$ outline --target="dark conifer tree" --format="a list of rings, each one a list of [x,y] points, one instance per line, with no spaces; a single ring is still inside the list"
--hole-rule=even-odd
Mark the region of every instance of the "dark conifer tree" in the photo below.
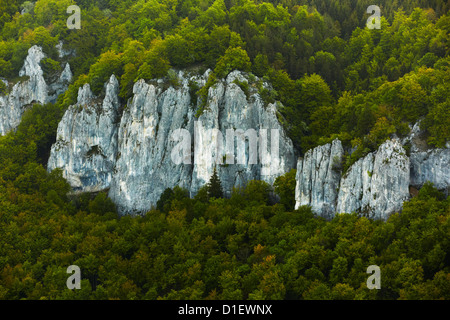
[[[210,198],[223,198],[223,192],[220,180],[217,174],[216,168],[214,168],[213,174],[211,177],[209,182],[207,186],[208,196]]]

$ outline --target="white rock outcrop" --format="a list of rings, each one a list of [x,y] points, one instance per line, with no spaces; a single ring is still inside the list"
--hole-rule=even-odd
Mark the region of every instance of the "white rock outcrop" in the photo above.
[[[308,151],[305,155],[303,160],[299,160],[297,166],[297,177],[296,175],[297,184],[295,196],[296,196],[296,207],[304,205],[310,205],[314,211],[319,212],[323,216],[329,218],[333,216],[336,210],[336,203],[338,196],[340,176],[341,176],[341,165],[344,152],[340,140],[335,140],[330,144],[323,145]]]
[[[232,188],[245,185],[249,180],[262,180],[272,184],[277,177],[297,166],[295,198],[297,207],[308,205],[321,216],[330,219],[337,213],[358,212],[374,219],[386,219],[392,213],[401,210],[403,202],[409,198],[410,187],[418,189],[428,180],[448,195],[450,182],[450,145],[440,149],[430,148],[426,143],[426,138],[418,123],[411,128],[411,133],[401,141],[395,138],[382,144],[378,150],[358,160],[343,175],[342,170],[344,150],[340,140],[310,150],[297,163],[293,145],[279,121],[278,103],[265,104],[245,73],[235,71],[209,88],[205,109],[197,115],[201,102],[193,100],[191,84],[195,82],[200,87],[205,85],[211,70],[202,75],[191,75],[181,71],[177,73],[178,85],[172,85],[166,78],[147,82],[141,80],[135,83],[132,97],[123,109],[119,100],[119,82],[113,74],[106,85],[104,98],[94,96],[88,84],[79,89],[77,103],[69,107],[58,126],[57,141],[52,147],[47,170],[60,168],[75,192],[89,192],[108,191],[121,213],[144,212],[154,206],[165,189],[180,186],[187,189],[193,197],[209,180],[215,167],[221,180],[225,195],[230,195]],[[47,84],[40,64],[45,55],[40,47],[32,46],[19,75],[27,78],[11,86],[7,80],[0,79],[11,91],[0,98],[0,136],[18,127],[24,111],[34,103],[54,102],[67,88],[73,77],[69,64],[65,64],[62,73]],[[57,47],[61,58],[74,53],[63,50],[61,42]],[[248,89],[241,87],[246,81]]]
[[[72,78],[72,75],[69,64],[66,64],[64,69],[59,78],[54,84],[47,84],[44,78],[44,73],[40,65],[41,60],[45,58],[42,48],[38,46],[34,46],[29,49],[23,66],[19,73],[21,77],[29,77],[24,81],[20,81],[15,84],[9,93],[4,96],[0,96],[0,135],[3,135],[10,131],[15,129],[20,123],[22,116],[26,109],[34,103],[39,103],[44,104],[50,102],[54,102],[59,94],[63,93],[67,88]]]
[[[388,140],[381,145],[376,152],[371,153],[355,162],[342,176],[335,170],[334,175],[324,174],[333,156],[331,143],[308,151],[303,159],[299,159],[297,166],[296,203],[296,208],[305,205],[311,206],[316,213],[326,218],[331,218],[337,213],[345,213],[358,212],[371,218],[386,220],[392,213],[401,211],[403,202],[410,199],[410,185],[419,188],[427,181],[431,181],[440,190],[447,190],[450,183],[449,169],[450,150],[447,148],[422,151],[417,136],[418,125],[414,128],[409,137],[401,142],[397,139]],[[331,196],[325,198],[323,189],[329,185],[338,187],[334,193],[329,188]],[[402,143],[412,143],[410,157],[408,157]],[[333,145],[341,144],[336,139]],[[342,157],[343,151],[337,153]]]
[[[142,213],[154,206],[165,189],[180,186],[187,189],[192,197],[208,182],[215,167],[221,180],[225,195],[229,195],[233,187],[243,186],[250,180],[263,180],[272,184],[275,178],[295,167],[294,146],[277,119],[277,106],[273,104],[265,105],[256,90],[251,89],[248,97],[234,80],[249,81],[242,72],[233,72],[225,79],[219,81],[209,89],[205,110],[197,118],[196,113],[199,106],[192,102],[190,83],[194,81],[203,87],[209,74],[190,76],[180,71],[178,75],[179,86],[172,86],[162,79],[148,83],[142,80],[135,83],[132,96],[118,120],[116,112],[116,103],[105,103],[113,98],[104,98],[101,109],[87,86],[79,90],[77,105],[69,108],[59,125],[57,141],[52,149],[48,170],[62,168],[65,176],[74,189],[79,192],[109,190],[109,195],[117,205],[121,213]],[[235,136],[255,133],[257,149],[250,148],[251,139],[240,140],[235,137],[227,144],[227,133],[232,129]],[[112,115],[102,122],[101,118],[106,111]],[[184,156],[177,162],[177,155],[181,149]]]
[[[79,88],[77,104],[69,107],[58,126],[56,143],[52,146],[51,153],[48,163],[49,172],[55,168],[62,168],[64,176],[75,191],[86,192],[97,192],[109,188],[112,178],[117,152],[117,139],[119,112],[119,101],[118,97],[119,83],[113,74],[106,86],[106,94],[102,102],[96,99],[91,92],[89,83]]]
[[[431,148],[425,143],[426,139],[425,132],[420,129],[420,121],[413,126],[411,132],[403,142],[405,143],[409,143],[411,151],[410,152],[411,172],[410,183],[414,188],[419,188],[427,181],[433,182],[434,186],[440,190],[444,191],[447,195],[449,194],[450,178],[450,143],[448,142],[446,148]]]

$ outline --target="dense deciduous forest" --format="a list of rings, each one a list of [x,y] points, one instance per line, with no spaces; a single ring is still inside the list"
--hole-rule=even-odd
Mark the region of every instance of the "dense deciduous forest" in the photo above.
[[[220,182],[215,176],[192,200],[182,188],[166,189],[155,209],[142,216],[118,216],[114,205],[104,193],[67,198],[69,187],[58,170],[48,174],[40,163],[39,152],[44,149],[57,124],[50,120],[59,112],[52,104],[28,112],[16,134],[2,138],[0,145],[0,299],[307,299],[448,299],[450,295],[450,212],[449,200],[427,183],[418,195],[405,205],[401,214],[394,214],[386,221],[375,221],[353,214],[337,215],[331,222],[315,216],[308,206],[293,210],[293,186],[295,182],[295,169],[278,179],[273,189],[282,198],[278,204],[271,203],[271,186],[261,181],[251,181],[244,189],[235,189],[230,199],[222,199]],[[82,265],[81,291],[66,289],[67,265]],[[382,286],[380,290],[368,290],[366,268],[370,265],[379,265],[382,271]]]
[[[363,155],[375,150],[384,140],[394,134],[401,136],[409,133],[409,126],[420,119],[430,145],[442,148],[450,138],[449,53],[450,18],[448,14],[449,4],[443,0],[378,1],[381,11],[381,30],[365,28],[370,1],[283,0],[279,1],[226,0],[96,1],[48,0],[30,1],[0,0],[0,76],[15,84],[29,48],[37,43],[47,55],[42,64],[47,77],[68,61],[75,76],[74,82],[55,104],[36,105],[26,112],[18,129],[0,138],[0,299],[143,299],[450,299],[450,201],[428,184],[397,214],[384,221],[373,221],[355,214],[342,214],[329,221],[316,217],[307,206],[293,211],[295,170],[277,179],[273,189],[280,197],[279,204],[271,202],[272,187],[260,181],[253,181],[244,189],[235,190],[230,199],[221,199],[220,182],[213,178],[193,200],[180,188],[166,190],[155,208],[143,216],[118,216],[114,205],[104,194],[68,196],[70,188],[59,170],[47,174],[46,164],[58,123],[67,107],[76,101],[77,88],[87,82],[97,95],[113,72],[120,80],[120,95],[124,103],[130,97],[135,80],[171,77],[170,69],[213,70],[205,88],[192,91],[201,100],[211,85],[234,69],[240,69],[271,83],[272,89],[259,88],[261,96],[268,102],[279,101],[283,124],[300,152],[339,137],[346,145],[357,148],[346,160],[346,167]],[[69,291],[66,287],[66,267],[73,264],[83,266],[82,290]],[[367,265],[378,264],[383,270],[382,290],[366,290]],[[82,10],[80,31],[66,28],[67,6],[78,4]],[[76,53],[60,59],[54,46],[62,40],[65,49]],[[9,90],[1,80],[0,93]]]

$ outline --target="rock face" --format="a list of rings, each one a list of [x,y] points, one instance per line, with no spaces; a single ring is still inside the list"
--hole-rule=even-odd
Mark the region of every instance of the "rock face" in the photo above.
[[[409,169],[410,163],[405,151],[398,140],[389,140],[382,144],[376,153],[368,155],[353,165],[349,170],[348,174],[341,179],[340,187],[336,212],[351,212],[358,211],[366,213],[371,218],[387,219],[390,214],[401,209],[403,202],[409,198]]]
[[[118,95],[119,85],[116,77],[112,76],[106,86],[106,95],[102,102],[95,99],[88,84],[79,89],[77,103],[69,107],[58,127],[56,143],[52,147],[51,153],[48,163],[48,169],[63,168],[63,174],[75,191],[97,192],[108,188],[111,183],[117,149],[117,128],[119,104]]]
[[[339,185],[339,190],[336,209],[336,212],[351,212],[363,209],[369,209],[369,206],[371,194],[371,177],[373,172],[374,160],[374,154],[372,153],[360,159],[353,165],[349,168]]]
[[[411,133],[404,141],[404,143],[409,143],[411,150],[410,160],[411,162],[411,178],[410,185],[416,188],[420,188],[427,180],[433,182],[435,187],[449,195],[450,177],[450,143],[447,143],[446,148],[440,149],[432,149],[424,143],[425,139],[425,133],[420,128],[420,121],[413,126]]]
[[[277,108],[275,104],[265,106],[258,93],[250,95],[248,99],[246,95],[234,81],[247,81],[240,72],[231,72],[225,82],[221,82],[209,90],[208,99],[208,107],[198,119],[194,129],[194,143],[195,153],[191,189],[195,194],[198,189],[209,181],[215,166],[220,178],[225,192],[229,195],[233,187],[243,186],[250,180],[259,179],[272,184],[277,177],[295,167],[295,156],[292,142],[286,135],[277,118]],[[227,140],[227,136],[236,136],[236,141],[229,144],[224,142],[222,152],[218,152],[217,160],[220,164],[211,165],[213,161],[208,149],[215,141],[213,134],[221,134],[220,139]],[[245,134],[254,138],[244,142]],[[220,133],[214,131],[213,129],[218,129]]]
[[[109,194],[118,206],[121,212],[144,212],[149,209],[155,204],[164,190],[179,185],[184,188],[190,189],[191,173],[191,168],[182,164],[178,165],[171,160],[171,152],[176,143],[170,139],[171,132],[178,129],[190,128],[193,123],[193,111],[190,105],[189,89],[185,80],[182,87],[178,89],[171,87],[165,90],[157,86],[148,84],[141,80],[134,85],[134,96],[129,103],[122,116],[120,123],[118,143],[118,152],[115,173]]]
[[[296,208],[303,205],[309,205],[318,214],[329,219],[336,213],[345,213],[358,212],[371,218],[386,220],[390,214],[401,210],[403,202],[410,198],[409,187],[413,186],[419,188],[427,181],[433,182],[438,189],[447,190],[450,183],[448,168],[450,155],[448,148],[422,151],[419,142],[424,140],[417,139],[418,125],[413,128],[410,136],[402,142],[411,142],[411,153],[409,158],[399,139],[388,140],[380,146],[377,152],[369,154],[352,165],[342,177],[337,169],[332,176],[324,172],[330,167],[330,163],[336,154],[336,164],[342,160],[343,152],[341,147],[337,153],[331,153],[333,146],[341,145],[338,140],[324,146],[320,146],[306,153],[304,159],[300,159],[297,165]],[[325,186],[338,186],[335,190],[328,188],[329,197],[324,196]]]
[[[140,80],[134,85],[133,96],[122,111],[118,96],[119,83],[113,74],[106,85],[104,97],[95,97],[87,84],[79,89],[77,103],[68,108],[58,127],[57,140],[52,147],[47,170],[62,168],[64,176],[76,192],[89,192],[108,191],[122,213],[142,213],[153,207],[165,189],[180,186],[187,189],[193,197],[209,180],[215,168],[222,183],[225,195],[229,195],[234,187],[244,186],[249,180],[262,180],[272,184],[277,177],[297,166],[295,198],[297,206],[308,205],[321,216],[330,219],[338,212],[358,212],[374,219],[386,219],[391,213],[401,210],[403,202],[410,197],[409,187],[420,188],[428,180],[448,195],[450,182],[450,144],[441,149],[429,148],[419,122],[411,128],[411,133],[401,141],[397,139],[388,140],[376,151],[358,160],[343,175],[342,170],[344,150],[339,139],[309,151],[296,164],[293,145],[278,120],[277,104],[265,104],[245,74],[235,71],[209,88],[205,110],[201,109],[202,101],[194,102],[192,82],[199,87],[205,86],[210,70],[202,75],[189,75],[180,71],[178,75],[178,84],[172,85],[163,79],[148,82]],[[25,110],[34,103],[54,102],[67,88],[72,78],[70,67],[67,63],[61,74],[51,83],[46,83],[40,63],[46,57],[39,46],[33,46],[29,51],[19,76],[28,78],[15,84],[7,95],[0,97],[0,136],[16,128]],[[60,59],[74,53],[63,50],[61,42],[57,47]],[[249,89],[241,87],[246,82]],[[8,81],[0,79],[9,87]],[[408,157],[405,149],[407,145],[409,152]]]
[[[57,100],[58,96],[66,91],[70,82],[71,82],[73,76],[70,67],[68,63],[66,63],[64,68],[62,72],[56,82],[52,83],[48,86],[48,98],[46,102],[50,102],[53,103]]]
[[[64,70],[58,80],[53,84],[48,85],[44,80],[43,71],[40,65],[41,60],[45,57],[41,47],[34,46],[29,49],[27,57],[22,68],[19,73],[20,77],[27,76],[28,80],[18,82],[13,87],[11,91],[5,96],[0,96],[0,135],[3,135],[17,127],[20,122],[22,116],[27,107],[34,103],[39,103],[43,104],[55,101],[58,95],[66,90],[72,78],[72,74],[70,70],[70,66],[67,63]]]
[[[444,149],[438,149],[415,153],[411,154],[411,179],[410,184],[417,188],[421,187],[427,180],[433,182],[434,186],[440,190],[443,190],[447,195],[449,194],[450,178],[450,151],[449,147]]]
[[[330,144],[320,146],[307,152],[303,160],[298,161],[297,168],[296,207],[304,205],[310,205],[314,211],[319,212],[324,216],[328,218],[332,217],[336,210],[336,203],[338,195],[340,177],[341,173],[341,164],[344,153],[340,140],[335,140]]]
[[[196,114],[199,105],[194,105],[190,92],[190,83],[195,81],[200,86],[205,85],[208,74],[191,76],[178,72],[179,86],[170,86],[162,80],[147,83],[141,80],[134,84],[133,94],[118,121],[115,104],[104,101],[117,101],[108,95],[109,91],[117,98],[117,90],[109,89],[101,107],[92,102],[97,100],[86,86],[79,91],[78,103],[68,109],[59,126],[57,141],[52,150],[47,170],[63,167],[64,175],[76,191],[96,191],[109,189],[109,195],[117,205],[121,213],[142,213],[153,207],[165,189],[179,186],[188,189],[192,197],[208,182],[215,167],[221,180],[225,194],[229,194],[233,187],[244,185],[248,180],[259,179],[272,184],[276,177],[288,171],[296,165],[293,145],[278,122],[275,104],[265,105],[255,90],[250,90],[248,97],[234,80],[248,81],[242,73],[236,71],[209,89],[205,111],[197,119]],[[87,157],[94,146],[100,157]],[[111,116],[102,123],[99,119],[107,111]],[[110,79],[109,88],[115,88]],[[88,106],[81,110],[79,106]]]

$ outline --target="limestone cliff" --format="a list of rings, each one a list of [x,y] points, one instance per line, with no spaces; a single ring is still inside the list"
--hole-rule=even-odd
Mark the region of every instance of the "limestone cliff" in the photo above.
[[[263,101],[256,88],[257,78],[250,80],[245,73],[234,71],[210,87],[205,101],[197,101],[192,86],[201,87],[205,85],[210,71],[202,75],[179,71],[176,80],[162,79],[146,82],[142,80],[135,83],[132,97],[125,106],[120,104],[118,96],[119,84],[114,74],[105,85],[104,96],[95,97],[87,84],[79,89],[77,103],[69,107],[59,125],[56,142],[52,148],[47,170],[60,167],[75,192],[90,192],[107,191],[122,213],[144,212],[156,204],[164,189],[179,186],[187,189],[192,197],[207,183],[215,167],[222,182],[225,195],[229,195],[233,187],[244,186],[249,180],[258,179],[272,184],[278,176],[297,166],[296,206],[309,205],[320,215],[330,219],[337,212],[359,212],[373,218],[385,219],[393,212],[401,210],[403,201],[409,199],[411,189],[418,189],[427,181],[433,182],[437,188],[448,194],[450,182],[450,145],[441,149],[430,148],[418,123],[411,128],[411,133],[401,141],[395,138],[387,141],[377,150],[354,163],[346,172],[342,174],[342,163],[345,152],[339,139],[309,151],[296,163],[294,146],[279,122],[278,103],[268,104]],[[11,86],[6,79],[1,79],[9,88],[8,94],[0,97],[0,136],[16,128],[25,110],[34,103],[54,102],[59,95],[65,91],[72,78],[70,67],[67,63],[59,76],[47,84],[40,64],[45,55],[40,47],[34,46],[30,50],[19,75],[25,78]],[[63,51],[61,42],[57,47],[61,57],[72,53]]]
[[[119,101],[118,96],[119,85],[116,77],[112,75],[106,86],[106,94],[102,102],[93,96],[88,83],[79,89],[77,103],[69,107],[58,126],[56,143],[52,146],[51,153],[48,163],[48,169],[62,168],[64,176],[75,191],[95,192],[107,189],[111,183],[117,150],[117,138],[119,110]]]
[[[434,183],[435,187],[443,191],[448,195],[450,184],[450,142],[447,142],[446,148],[432,148],[425,143],[426,139],[425,132],[420,130],[420,121],[412,127],[411,134],[404,139],[403,143],[409,145],[411,150],[410,155],[411,168],[410,185],[416,188],[420,188],[426,181],[430,181]]]
[[[209,89],[205,109],[200,115],[196,114],[199,107],[191,95],[190,85],[195,81],[200,88],[205,84],[209,71],[202,75],[190,75],[179,71],[177,86],[162,79],[148,83],[140,79],[134,86],[133,95],[120,115],[117,114],[117,85],[113,76],[106,88],[107,93],[101,104],[98,97],[93,97],[87,85],[80,89],[77,104],[69,108],[59,125],[57,141],[52,149],[48,169],[62,168],[65,176],[76,191],[97,191],[109,189],[109,195],[118,206],[121,213],[144,212],[156,204],[164,189],[179,186],[187,189],[193,197],[208,181],[215,167],[219,175],[225,194],[230,194],[233,187],[245,185],[248,181],[256,179],[273,183],[276,177],[295,167],[295,155],[293,145],[277,119],[277,104],[265,104],[251,82],[249,92],[244,92],[236,80],[249,83],[248,78],[241,72],[232,72],[227,78],[221,80]],[[176,160],[179,152],[181,161]]]
[[[0,97],[0,136],[16,128],[19,124],[22,116],[26,109],[34,103],[39,103],[44,104],[48,102],[54,102],[58,96],[66,90],[72,78],[70,66],[66,64],[59,78],[53,83],[47,84],[44,78],[44,73],[39,62],[45,57],[41,47],[37,46],[33,46],[28,50],[28,54],[22,68],[19,73],[19,77],[27,78],[27,80],[18,81],[12,88],[8,94]]]
[[[340,176],[341,174],[341,163],[344,152],[341,142],[338,139],[329,144],[307,151],[302,161],[298,161],[297,168],[296,207],[303,205],[310,205],[314,211],[319,212],[324,216],[329,217],[333,216],[336,210],[336,203],[338,196]]]
[[[344,153],[341,146],[338,153],[330,151],[341,145],[340,141],[336,140],[331,144],[320,146],[307,152],[304,158],[298,160],[297,168],[296,201],[296,208],[303,205],[309,205],[318,214],[326,218],[331,218],[336,213],[345,213],[358,212],[372,218],[386,220],[391,213],[401,211],[403,202],[410,198],[410,187],[420,188],[426,181],[430,181],[439,189],[448,193],[448,187],[450,183],[449,169],[450,149],[424,149],[422,133],[419,128],[419,123],[412,128],[411,134],[402,141],[395,138],[382,144],[376,152],[367,155],[356,162],[342,175],[338,170],[334,170],[334,174],[329,174],[331,163],[338,164],[342,162]],[[336,186],[336,189],[329,189],[329,198],[324,197],[326,186]],[[410,148],[410,153],[409,157],[403,146],[408,144]]]

